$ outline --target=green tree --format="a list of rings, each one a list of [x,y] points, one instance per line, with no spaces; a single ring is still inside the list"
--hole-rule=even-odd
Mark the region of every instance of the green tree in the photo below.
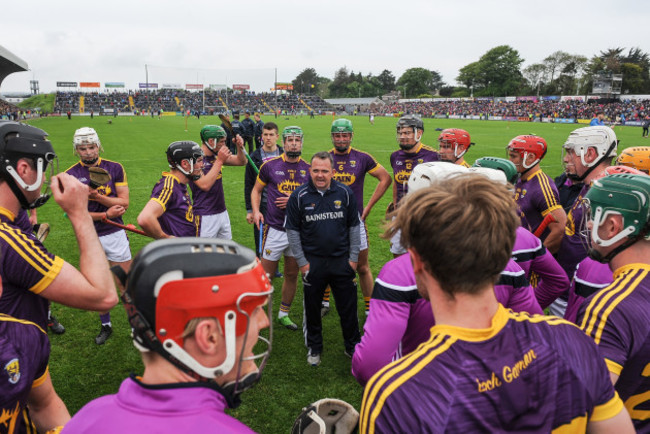
[[[336,98],[343,96],[347,93],[347,85],[352,81],[351,76],[346,67],[343,67],[336,71],[334,78],[329,85],[330,96]]]
[[[388,93],[396,89],[396,79],[394,75],[393,75],[391,71],[385,69],[377,78],[381,86],[382,93]]]
[[[302,93],[313,93],[312,89],[315,89],[320,80],[320,78],[314,68],[305,68],[292,82],[295,91]]]
[[[437,71],[432,71],[419,67],[407,69],[397,82],[397,87],[403,87],[404,91],[404,97],[414,97],[420,94],[436,93],[444,84],[442,77]]]
[[[468,88],[473,87],[475,95],[494,96],[514,95],[524,84],[524,79],[520,70],[520,66],[524,61],[519,55],[518,51],[507,45],[503,45],[491,49],[482,56],[477,62],[473,62],[460,69],[459,74],[456,80],[464,85]]]

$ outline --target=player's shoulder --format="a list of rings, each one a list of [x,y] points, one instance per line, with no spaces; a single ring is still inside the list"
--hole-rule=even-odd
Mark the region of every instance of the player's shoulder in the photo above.
[[[428,145],[424,144],[423,143],[419,151],[423,151],[427,153],[434,153],[437,155],[438,153],[434,148]]]
[[[81,161],[79,161],[77,162],[65,170],[66,173],[68,173],[72,171],[75,171],[82,167],[83,167]]]
[[[582,306],[584,313],[584,326],[594,322],[594,318],[598,318],[600,322],[605,322],[609,319],[619,316],[626,321],[640,314],[642,319],[650,308],[650,265],[644,264],[631,264],[614,271],[614,280],[611,284],[587,298]]]

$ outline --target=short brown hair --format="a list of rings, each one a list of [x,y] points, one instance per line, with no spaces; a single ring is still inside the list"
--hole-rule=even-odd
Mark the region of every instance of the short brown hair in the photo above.
[[[325,151],[321,151],[316,153],[311,157],[310,163],[312,163],[314,159],[318,159],[325,160],[329,161],[332,168],[334,167],[334,163],[332,155],[329,152]]]
[[[495,284],[511,257],[516,230],[520,223],[511,194],[505,186],[494,182],[479,174],[464,174],[440,182],[430,187],[409,194],[399,208],[395,219],[387,230],[387,236],[401,229],[401,242],[403,246],[414,249],[422,259],[426,269],[440,284],[441,288],[453,298],[455,293],[476,293],[488,284]]]

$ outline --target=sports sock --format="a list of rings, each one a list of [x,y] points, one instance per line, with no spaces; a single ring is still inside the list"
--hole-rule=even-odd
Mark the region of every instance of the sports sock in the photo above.
[[[107,325],[112,326],[110,317],[110,313],[105,313],[107,314],[101,314],[99,315],[100,319],[102,325]]]
[[[364,297],[365,306],[365,310],[368,311],[369,311],[369,309],[370,301],[371,297]]]
[[[278,318],[281,318],[285,316],[288,316],[290,309],[291,305],[290,303],[288,304],[284,302],[281,302],[280,309],[278,314]]]
[[[329,284],[325,290],[323,297],[323,305],[328,306],[329,306],[330,296],[331,290],[331,286],[330,288]]]
[[[48,309],[48,317],[47,317],[49,321],[51,318],[51,309]]]

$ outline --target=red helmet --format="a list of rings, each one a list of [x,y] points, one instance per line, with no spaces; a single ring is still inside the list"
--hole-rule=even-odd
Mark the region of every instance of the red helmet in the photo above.
[[[439,142],[453,145],[453,153],[456,160],[461,158],[473,143],[471,141],[469,133],[462,129],[450,128],[448,129],[444,129],[439,136],[438,140]]]
[[[547,151],[547,142],[541,137],[533,135],[520,135],[511,140],[506,149],[509,151],[515,151],[520,154],[522,161],[522,165],[525,169],[529,169],[539,163],[545,155]],[[528,154],[531,154],[535,156],[535,160],[530,164],[526,164]]]

